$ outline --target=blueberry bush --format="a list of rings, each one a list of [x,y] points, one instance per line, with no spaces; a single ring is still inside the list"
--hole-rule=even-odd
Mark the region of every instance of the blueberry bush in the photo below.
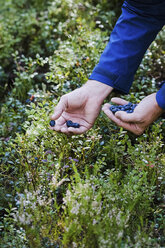
[[[116,126],[101,112],[95,123],[94,127],[85,134],[69,136],[60,133],[56,133],[49,129],[50,117],[56,104],[62,95],[71,91],[84,84],[98,61],[121,10],[121,1],[93,0],[86,1],[76,0],[34,0],[0,0],[0,127],[0,158],[1,162],[0,173],[0,248],[72,248],[149,247],[165,247],[165,160],[165,120],[163,115],[146,130],[144,134],[138,137]],[[147,51],[137,72],[130,93],[122,97],[136,105],[144,96],[157,91],[158,86],[165,78],[164,71],[165,63],[164,59],[165,49],[163,41],[165,34],[163,29]],[[105,102],[110,101],[108,96]]]

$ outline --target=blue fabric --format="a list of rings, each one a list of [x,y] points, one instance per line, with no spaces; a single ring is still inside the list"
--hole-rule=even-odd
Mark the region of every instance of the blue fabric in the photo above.
[[[125,93],[128,93],[132,84],[135,73],[147,49],[151,43],[155,38],[157,34],[162,28],[165,23],[165,0],[128,0],[123,3],[122,9],[122,13],[117,22],[110,36],[110,40],[100,58],[99,62],[94,69],[89,79],[96,80],[100,82],[108,85],[112,87]],[[157,100],[161,96],[165,105],[165,94],[163,99],[162,96],[164,93],[162,87],[157,95]]]
[[[163,84],[163,85],[159,91],[157,92],[156,97],[157,102],[160,107],[165,110],[165,84]]]

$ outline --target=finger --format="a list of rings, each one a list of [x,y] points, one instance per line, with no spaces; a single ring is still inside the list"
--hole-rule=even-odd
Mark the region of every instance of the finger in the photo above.
[[[64,126],[65,125],[66,127],[66,121],[64,117],[63,116],[59,116],[61,117],[57,119],[55,123],[55,126],[49,128],[52,130],[59,131],[60,131],[63,125]]]
[[[60,131],[61,130],[61,126],[59,125],[55,125],[57,126],[50,128],[55,131]]]
[[[106,109],[110,111],[110,109],[109,109],[111,105],[112,104],[106,103],[105,103],[102,108],[103,111]]]
[[[75,134],[82,134],[86,132],[88,130],[89,130],[90,127],[88,128],[84,126],[80,126],[80,128],[76,128],[70,127],[68,129],[69,131]]]
[[[141,122],[140,119],[142,118],[140,118],[138,113],[136,112],[131,113],[127,113],[123,111],[117,111],[115,114],[115,116],[119,119],[124,122],[129,122],[127,123],[132,122],[137,123]]]
[[[67,108],[68,104],[67,97],[63,96],[62,96],[59,102],[55,108],[54,109],[54,113],[51,117],[51,119],[55,120],[59,118],[64,110]]]
[[[63,127],[61,128],[61,132],[67,134],[83,134],[84,133],[89,129],[83,126],[80,126],[80,128],[75,128],[71,127],[67,128],[68,127]]]
[[[117,97],[113,97],[111,100],[111,102],[116,103],[114,104],[124,105],[129,103],[129,102],[123,99]]]

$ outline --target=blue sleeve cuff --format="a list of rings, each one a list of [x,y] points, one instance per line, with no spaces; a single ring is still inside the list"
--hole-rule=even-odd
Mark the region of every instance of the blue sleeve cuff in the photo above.
[[[156,100],[159,106],[164,110],[165,110],[165,84],[163,84],[163,85],[160,89],[156,94]]]
[[[89,79],[98,81],[107,85],[111,86],[111,87],[120,91],[127,94],[129,93],[129,90],[132,84],[133,78],[133,74],[129,75],[116,75],[110,72],[110,70],[107,74],[107,71],[101,70],[101,68],[99,68],[98,73],[96,67],[92,74],[89,78]],[[126,82],[128,83],[125,83]]]

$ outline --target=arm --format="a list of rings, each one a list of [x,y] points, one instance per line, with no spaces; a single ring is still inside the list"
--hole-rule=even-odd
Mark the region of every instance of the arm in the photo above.
[[[140,1],[142,0],[133,1],[125,1],[122,8],[122,13],[117,22],[110,36],[110,40],[103,53],[98,64],[94,69],[90,79],[96,80],[108,85],[112,87],[125,93],[128,93],[130,88],[132,84],[134,75],[147,49],[156,36],[163,26],[165,22],[165,1],[155,0],[152,1],[148,0]],[[155,2],[155,4],[144,4],[141,2]]]
[[[153,41],[165,22],[165,1],[155,1],[155,4],[151,4],[147,6],[147,4],[141,4],[140,1],[135,1],[128,0],[124,2],[122,14],[119,19],[111,35],[109,44],[107,46],[100,59],[99,63],[95,68],[90,78],[96,79],[123,92],[128,93],[132,83],[134,74],[136,71],[141,61],[146,50],[152,41]],[[120,111],[113,115],[109,109],[110,105],[105,103],[103,110],[108,117],[118,125],[138,135],[142,134],[147,127],[149,125],[161,115],[165,109],[165,86],[163,86],[156,94],[152,94],[142,100],[138,106],[132,114],[128,114]],[[118,104],[126,104],[126,101],[119,98],[113,98],[112,101]],[[142,2],[148,2],[146,1],[141,1]]]
[[[134,74],[146,50],[161,28],[163,24],[156,19],[151,21],[146,18],[146,16],[141,16],[133,10],[130,4],[125,1],[122,14],[119,19],[111,35],[110,41],[102,55],[99,63],[95,68],[88,82],[82,87],[62,97],[56,107],[52,119],[56,120],[56,126],[51,129],[67,133],[75,133],[79,134],[85,132],[93,126],[94,122],[98,115],[103,101],[110,92],[115,88],[124,92],[127,94],[132,83]],[[77,122],[81,125],[80,129],[67,128],[66,124],[65,124],[68,119]],[[134,0],[129,2],[135,2]]]

